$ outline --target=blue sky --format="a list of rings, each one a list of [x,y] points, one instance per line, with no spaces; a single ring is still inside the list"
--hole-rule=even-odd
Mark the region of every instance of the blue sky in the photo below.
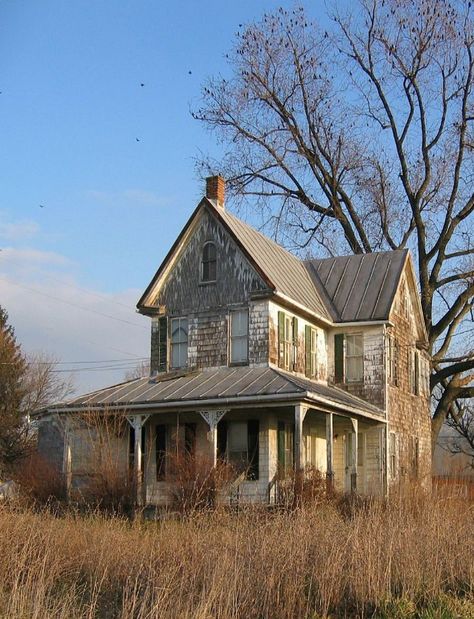
[[[199,99],[201,83],[210,75],[227,71],[224,58],[240,25],[256,19],[279,4],[270,1],[242,0],[237,3],[211,1],[91,0],[0,0],[0,304],[6,308],[26,353],[44,351],[62,361],[61,369],[88,368],[74,374],[78,392],[121,381],[125,370],[149,354],[149,320],[136,314],[134,305],[203,192],[194,170],[194,159],[201,149],[216,156],[220,152],[205,128],[191,118],[190,107]],[[68,361],[94,361],[98,364],[64,364]],[[108,369],[123,360],[121,369]]]

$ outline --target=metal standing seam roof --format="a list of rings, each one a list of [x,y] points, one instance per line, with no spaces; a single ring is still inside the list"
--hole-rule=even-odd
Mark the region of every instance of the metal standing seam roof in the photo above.
[[[321,298],[320,293],[313,282],[310,274],[302,261],[272,240],[220,207],[214,207],[215,211],[231,231],[254,261],[276,287],[276,291],[281,293],[327,320],[331,320],[331,316]]]
[[[46,410],[53,412],[56,408],[62,411],[102,407],[128,407],[132,410],[135,405],[157,404],[161,407],[167,404],[171,407],[189,402],[225,399],[253,398],[257,399],[261,396],[279,396],[284,394],[298,396],[308,393],[321,397],[325,402],[332,402],[338,408],[346,406],[360,410],[361,414],[368,413],[372,415],[384,416],[383,411],[337,387],[325,385],[311,380],[295,377],[280,370],[268,367],[259,368],[239,367],[237,368],[220,368],[188,373],[178,377],[170,378],[166,376],[136,379],[75,398],[65,403],[57,403]]]
[[[333,319],[337,322],[384,320],[388,318],[400,276],[408,254],[408,249],[383,252],[377,252],[366,254],[360,254],[323,259],[307,260],[304,264],[312,276],[314,284],[319,290],[321,295],[329,301],[334,314]]]

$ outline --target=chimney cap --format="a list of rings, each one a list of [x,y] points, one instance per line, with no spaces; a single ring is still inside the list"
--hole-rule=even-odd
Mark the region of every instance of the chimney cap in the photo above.
[[[224,208],[225,196],[225,180],[222,176],[218,175],[206,177],[206,197],[211,200],[215,201],[219,207]]]

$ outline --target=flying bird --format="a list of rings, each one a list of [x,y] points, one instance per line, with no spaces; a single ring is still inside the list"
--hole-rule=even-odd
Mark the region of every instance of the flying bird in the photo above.
[[[191,75],[192,73],[191,69],[190,71],[189,69],[188,74]]]
[[[137,138],[135,138],[137,142],[140,142],[140,139],[136,137]]]
[[[44,205],[40,204],[39,206],[40,208],[44,208]]]
[[[145,84],[144,83],[140,83],[140,86],[143,87],[144,87]]]

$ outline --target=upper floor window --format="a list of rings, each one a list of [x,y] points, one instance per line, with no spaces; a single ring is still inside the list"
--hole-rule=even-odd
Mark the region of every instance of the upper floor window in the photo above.
[[[298,333],[298,318],[289,316],[280,310],[278,313],[278,334],[279,356],[279,366],[288,370],[293,370],[296,368],[297,360]]]
[[[347,334],[345,339],[346,347],[346,382],[363,382],[363,334]]]
[[[393,334],[389,334],[387,340],[387,344],[388,348],[387,353],[387,376],[388,380],[391,384],[398,385],[398,346],[395,338]]]
[[[305,372],[306,376],[311,377],[317,377],[317,330],[309,325],[305,325]]]
[[[217,263],[216,254],[216,245],[212,242],[206,242],[203,247],[202,253],[201,270],[201,282],[216,282],[216,267]]]
[[[336,334],[334,337],[335,359],[335,382],[363,382],[364,376],[364,351],[363,334]]]
[[[244,310],[240,310],[232,311],[230,315],[230,359],[231,363],[248,363],[248,309]]]
[[[179,368],[187,366],[188,341],[188,322],[187,318],[171,318],[171,368]]]

